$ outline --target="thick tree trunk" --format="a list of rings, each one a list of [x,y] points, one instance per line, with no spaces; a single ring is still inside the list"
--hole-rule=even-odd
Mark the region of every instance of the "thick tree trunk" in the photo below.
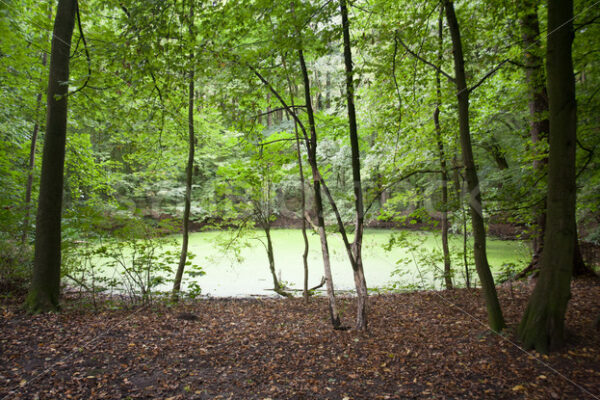
[[[488,322],[491,329],[497,332],[502,330],[505,326],[504,320],[498,299],[493,277],[491,273],[486,254],[486,233],[482,214],[483,210],[480,190],[477,173],[472,150],[469,120],[469,92],[466,82],[463,53],[459,27],[452,1],[445,0],[444,5],[447,19],[452,39],[455,70],[455,79],[458,103],[460,140],[468,190],[470,195],[469,205],[474,239],[474,253],[476,268],[482,287],[482,291],[484,296],[488,315]]]
[[[194,157],[195,151],[194,115],[195,75],[192,68],[189,73],[188,102],[188,158],[186,168],[186,188],[184,204],[183,222],[182,245],[179,262],[174,281],[172,293],[173,300],[178,300],[182,279],[187,259],[189,239],[189,224],[191,205]],[[192,38],[194,37],[193,21],[194,15],[193,0],[190,4],[190,15],[189,33]],[[191,62],[193,60],[194,54],[190,53],[189,58]]]
[[[451,263],[448,239],[449,224],[448,215],[448,174],[441,127],[439,119],[440,109],[442,101],[440,72],[436,71],[436,106],[433,115],[438,153],[440,161],[441,181],[442,207],[441,235],[442,243],[444,266],[444,275],[445,287],[449,290],[453,288],[452,280]],[[440,15],[438,21],[438,67],[442,68],[443,46],[443,5],[440,11]]]
[[[310,138],[310,145],[308,152],[309,165],[311,166],[314,192],[315,210],[317,218],[317,223],[321,245],[328,297],[331,322],[334,329],[338,329],[342,326],[336,304],[331,268],[330,257],[325,228],[323,204],[321,192],[321,177],[319,173],[316,156],[317,140],[316,129],[311,97],[310,82],[302,49],[298,49],[298,55],[303,77],[306,108],[309,122]]]
[[[540,275],[518,329],[518,333],[526,348],[533,348],[544,353],[561,347],[564,342],[564,318],[570,294],[570,283],[573,266],[573,256],[576,237],[575,222],[576,177],[575,173],[576,113],[575,86],[571,48],[574,35],[572,22],[573,12],[573,0],[548,0],[548,29],[551,33],[548,37],[546,67],[549,104],[550,138],[546,229],[541,259]]]
[[[74,26],[77,4],[77,0],[59,0],[53,31],[47,99],[47,118],[36,226],[35,253],[32,282],[27,300],[27,308],[32,312],[44,312],[59,309],[61,253],[61,220],[64,164],[67,124],[67,104],[71,40]]]
[[[357,295],[357,313],[356,326],[357,330],[366,330],[368,322],[367,317],[367,300],[368,296],[362,261],[362,242],[364,227],[364,210],[360,169],[360,158],[354,98],[353,68],[352,59],[350,38],[348,13],[346,4],[346,0],[339,0],[342,19],[343,38],[344,46],[344,55],[346,75],[346,93],[351,151],[353,179],[353,184],[355,200],[355,236],[352,246],[352,252],[353,260],[352,264]]]

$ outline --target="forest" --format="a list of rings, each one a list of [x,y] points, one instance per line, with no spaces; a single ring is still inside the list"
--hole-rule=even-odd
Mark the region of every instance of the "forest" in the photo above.
[[[234,0],[0,0],[0,398],[257,398],[383,398],[600,398],[600,2],[589,0],[419,0],[412,2],[386,0]]]

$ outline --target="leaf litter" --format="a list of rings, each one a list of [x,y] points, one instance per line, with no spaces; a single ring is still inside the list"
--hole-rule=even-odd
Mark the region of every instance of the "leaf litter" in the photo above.
[[[593,324],[600,314],[600,284],[594,280],[578,280],[572,283],[572,296],[566,316],[568,339],[565,348],[548,356],[519,349],[515,331],[533,286],[516,282],[511,289],[500,287],[499,294],[508,327],[500,336],[485,329],[486,314],[479,291],[463,289],[451,291],[372,295],[369,299],[369,332],[333,331],[329,325],[326,298],[313,298],[307,306],[302,299],[203,299],[172,306],[160,305],[151,307],[94,312],[67,305],[62,313],[32,316],[25,314],[15,306],[4,305],[0,317],[0,399],[116,399],[353,399],[536,399],[593,398],[600,395],[600,333]],[[339,298],[345,324],[352,324],[355,313],[353,298]]]

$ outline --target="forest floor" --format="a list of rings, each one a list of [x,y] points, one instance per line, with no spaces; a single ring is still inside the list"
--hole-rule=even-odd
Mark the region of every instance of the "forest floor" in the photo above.
[[[518,347],[514,333],[532,287],[524,283],[498,289],[509,328],[500,336],[485,328],[485,311],[478,291],[460,290],[436,292],[429,291],[370,296],[369,332],[333,331],[329,325],[326,298],[315,298],[306,306],[301,299],[205,299],[170,307],[165,305],[95,312],[82,310],[66,302],[65,310],[59,314],[28,316],[15,306],[4,305],[0,319],[0,399],[98,399],[102,398],[205,399],[474,399],[592,399],[600,397],[600,334],[593,322],[600,314],[600,285],[597,281],[579,280],[572,284],[572,296],[567,313],[568,343],[564,350],[545,356],[534,352],[526,353]],[[347,325],[354,320],[354,302],[352,298],[340,299],[340,308]]]

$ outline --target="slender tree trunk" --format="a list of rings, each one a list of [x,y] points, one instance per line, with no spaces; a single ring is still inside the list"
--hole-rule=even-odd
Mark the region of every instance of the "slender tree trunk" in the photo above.
[[[330,72],[328,71],[326,72],[325,91],[325,108],[328,109],[331,107],[331,79]]]
[[[539,39],[540,34],[536,0],[523,0],[523,6],[526,10],[521,19],[520,23],[522,32],[525,72],[529,98],[528,102],[530,118],[530,133],[532,142],[534,146],[534,151],[539,152],[539,142],[544,142],[548,140],[549,127],[548,112],[548,100],[544,72],[542,49]],[[545,200],[535,211],[535,225],[533,235],[533,247],[534,259],[537,260],[542,250],[546,216],[546,205]],[[536,156],[533,164],[534,170],[541,175],[546,168],[548,162],[547,153],[543,153],[541,158]]]
[[[41,106],[42,94],[38,93],[36,97],[35,122],[32,133],[28,166],[28,177],[26,186],[24,211],[25,213],[23,221],[23,227],[21,239],[21,243],[25,243],[27,239],[29,229],[30,221],[31,199],[34,175],[35,159],[36,147],[39,129],[40,126],[38,118],[39,110]],[[42,65],[46,67],[46,53],[44,53],[42,57]]]
[[[452,39],[455,70],[455,78],[458,103],[460,140],[467,184],[470,195],[470,211],[474,240],[474,253],[476,268],[482,287],[482,291],[484,296],[488,315],[488,322],[491,329],[497,332],[502,330],[505,325],[492,274],[488,262],[486,252],[486,233],[482,214],[483,210],[480,190],[477,173],[472,150],[469,120],[469,92],[466,82],[463,53],[459,27],[452,1],[444,0],[445,11]]]
[[[195,151],[194,114],[195,75],[193,67],[189,72],[188,97],[188,157],[186,169],[186,190],[184,203],[182,245],[178,267],[174,281],[173,288],[173,299],[178,300],[182,279],[187,259],[189,240],[189,224],[191,205],[194,157]],[[190,12],[189,33],[192,39],[194,38],[193,17],[194,19],[194,1],[190,2]],[[192,51],[189,56],[191,62],[195,56]]]
[[[444,148],[442,132],[439,117],[442,100],[441,91],[441,80],[439,70],[436,73],[436,105],[433,116],[439,157],[440,161],[442,202],[442,219],[441,234],[444,265],[444,273],[445,287],[449,290],[453,288],[452,280],[451,263],[448,239],[449,224],[448,217],[448,176],[445,151]],[[438,21],[438,66],[442,68],[443,46],[443,5],[440,10],[440,15]]]
[[[267,241],[267,245],[266,247],[270,271],[272,276],[273,282],[274,291],[278,293],[281,289],[281,286],[279,282],[276,274],[275,265],[274,254],[271,235],[270,232],[270,227],[267,222],[263,222],[263,228]]]
[[[355,285],[357,293],[357,313],[356,326],[357,330],[366,330],[368,325],[367,314],[367,302],[368,296],[362,261],[362,242],[364,227],[364,210],[360,169],[360,157],[354,99],[353,69],[350,38],[348,13],[346,4],[346,0],[339,0],[340,8],[342,19],[342,23],[344,47],[344,55],[346,74],[346,93],[348,114],[353,176],[353,184],[355,199],[355,237],[352,246],[352,254],[353,258],[352,263]]]
[[[318,171],[318,167],[316,155],[317,141],[317,136],[311,97],[310,82],[302,49],[298,49],[298,55],[303,77],[306,108],[309,122],[310,138],[310,146],[308,149],[308,157],[312,172],[314,194],[315,208],[318,229],[321,245],[329,304],[330,317],[334,329],[338,329],[342,326],[337,308],[331,270],[330,257],[325,227],[323,203],[321,191],[321,177]]]
[[[41,92],[36,95],[35,122],[32,133],[28,166],[28,175],[25,194],[25,213],[23,221],[23,229],[21,239],[21,243],[26,243],[30,226],[31,201],[34,175],[35,159],[38,135],[40,127],[39,115],[39,111],[41,107],[42,98],[42,94]],[[43,51],[41,59],[43,70],[47,65],[47,53]],[[48,13],[48,19],[51,20],[52,16],[52,3],[50,3]]]
[[[309,243],[306,228],[307,228],[306,211],[306,206],[305,183],[302,159],[300,145],[300,140],[297,122],[294,119],[294,125],[296,148],[296,153],[298,161],[301,201],[302,232],[304,247],[302,258],[303,260],[303,296],[306,303],[308,303],[309,297],[308,280],[309,276],[308,263]],[[293,110],[295,106],[294,96],[296,96],[288,73],[287,75],[287,67],[285,63],[285,57],[282,58],[284,68],[286,71],[286,76],[291,99],[291,104]]]
[[[61,220],[64,164],[67,124],[67,102],[71,40],[74,26],[77,4],[77,0],[59,0],[54,25],[51,52],[47,100],[47,118],[36,226],[35,253],[32,282],[27,300],[27,308],[32,312],[45,312],[59,309],[61,252]]]
[[[571,48],[574,35],[572,22],[573,12],[573,0],[548,0],[548,34],[546,69],[549,105],[550,139],[546,228],[541,260],[540,275],[520,324],[518,333],[526,348],[533,348],[544,353],[561,347],[564,342],[564,318],[570,294],[570,282],[572,273],[576,235],[575,212],[576,187],[575,162],[576,127],[577,120],[576,113],[575,86]]]
[[[273,282],[274,292],[275,292],[282,296],[290,298],[293,296],[285,291],[277,277],[275,264],[274,251],[271,234],[270,232],[271,230],[270,222],[267,220],[261,223],[266,236],[267,242],[266,248],[270,271],[272,276]]]
[[[453,173],[453,179],[455,195],[457,200],[457,208],[460,212],[461,218],[463,237],[463,262],[465,281],[466,288],[470,289],[471,286],[470,281],[470,271],[467,250],[468,252],[467,229],[467,214],[463,206],[463,192],[461,180],[461,176],[457,167],[457,161],[456,156],[453,156],[452,163],[454,168]]]

